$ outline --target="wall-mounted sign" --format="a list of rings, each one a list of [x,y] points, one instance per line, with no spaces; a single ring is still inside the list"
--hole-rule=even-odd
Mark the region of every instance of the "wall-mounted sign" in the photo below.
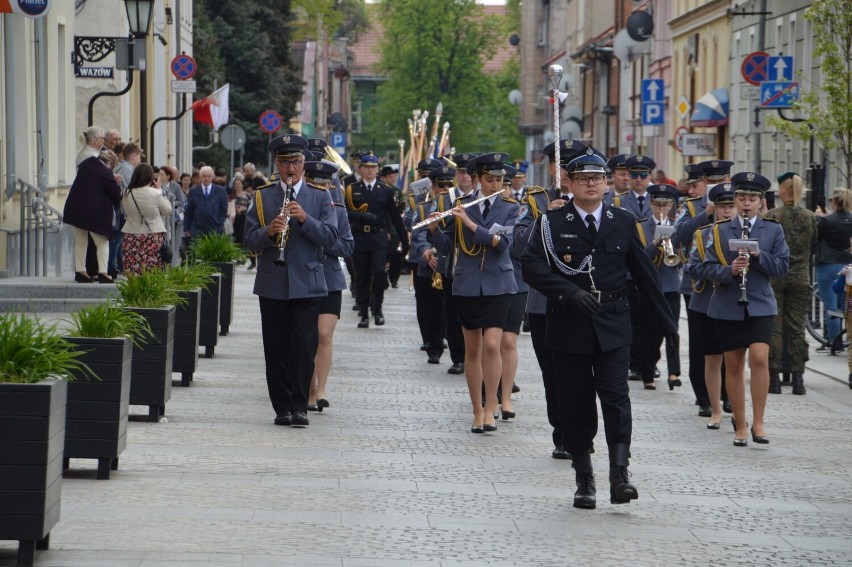
[[[114,67],[75,67],[75,76],[79,78],[93,78],[112,79],[114,76]]]
[[[716,133],[685,133],[680,136],[681,148],[683,156],[712,156],[716,155]]]
[[[0,13],[8,13],[21,15],[32,18],[39,18],[44,16],[49,12],[51,4],[51,0],[0,0]]]

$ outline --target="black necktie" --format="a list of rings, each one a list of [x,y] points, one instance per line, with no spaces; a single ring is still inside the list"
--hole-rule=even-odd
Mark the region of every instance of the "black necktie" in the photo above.
[[[490,200],[487,200],[484,202],[482,216],[483,216],[483,220],[487,219],[488,214],[490,210],[491,204]]]
[[[746,219],[743,226],[743,235],[742,235],[744,239],[748,239],[749,238],[750,230],[750,220]]]
[[[595,218],[593,214],[589,214],[584,218],[588,224],[588,229],[591,235],[593,240],[595,240],[597,236],[597,229],[595,223]]]
[[[209,197],[210,191],[210,187],[208,186],[209,187],[205,187],[204,190],[205,197]]]
[[[369,184],[367,186],[367,191],[370,192],[371,192],[372,188],[372,186],[373,185]]]
[[[644,208],[644,203],[645,197],[643,196],[638,196],[639,208],[639,212],[642,213]]]
[[[516,192],[515,195],[514,194],[516,200],[519,201],[521,200],[521,194],[520,192]]]

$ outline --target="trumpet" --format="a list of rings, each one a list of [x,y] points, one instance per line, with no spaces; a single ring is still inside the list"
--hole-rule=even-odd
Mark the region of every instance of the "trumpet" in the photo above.
[[[286,184],[284,199],[278,216],[283,218],[285,222],[280,232],[279,256],[273,263],[277,266],[283,266],[287,264],[286,255],[286,248],[289,230],[289,222],[290,218],[288,209],[293,189],[292,184],[292,177],[288,176]]]
[[[737,302],[737,306],[748,306],[749,302],[747,295],[747,274],[749,270],[748,262],[743,269],[741,275],[741,280],[740,287],[741,295]],[[749,257],[749,252],[745,249],[741,249],[739,252],[739,257],[745,257],[748,261]],[[742,240],[748,239],[749,235],[747,230],[744,229],[741,236]]]
[[[663,254],[663,261],[666,266],[675,267],[681,263],[681,258],[674,250],[671,240],[671,236],[669,233],[665,233],[661,238],[661,242]],[[670,224],[669,218],[662,213],[660,216],[660,226],[669,226]]]
[[[452,215],[452,209],[450,209],[440,213],[436,216],[426,219],[416,224],[411,227],[411,232],[427,226],[451,215]],[[461,208],[465,209],[481,202],[491,197],[491,195],[486,196],[482,196],[468,203],[461,205]]]

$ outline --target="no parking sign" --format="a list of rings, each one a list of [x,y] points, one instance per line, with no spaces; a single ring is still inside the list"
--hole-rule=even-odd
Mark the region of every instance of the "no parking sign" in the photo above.
[[[265,110],[260,116],[258,122],[263,132],[269,134],[277,132],[282,126],[282,118],[280,114],[274,110]]]

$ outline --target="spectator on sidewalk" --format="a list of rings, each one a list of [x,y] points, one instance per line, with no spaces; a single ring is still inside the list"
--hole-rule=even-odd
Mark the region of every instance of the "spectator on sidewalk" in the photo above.
[[[122,246],[125,274],[139,275],[144,270],[155,268],[163,268],[165,264],[159,252],[166,240],[166,229],[162,217],[171,214],[172,208],[160,186],[160,179],[149,164],[140,164],[134,171],[127,188],[123,193],[122,200],[127,219],[122,231],[124,235]]]
[[[838,188],[833,191],[828,203],[831,213],[829,214],[818,208],[815,212],[817,216],[818,237],[816,267],[816,275],[819,293],[826,309],[842,311],[842,297],[834,293],[831,288],[836,276],[844,266],[852,263],[852,255],[848,246],[852,232],[852,191],[845,188]],[[826,331],[826,338],[832,343],[840,331],[840,320],[826,316],[824,323]]]

